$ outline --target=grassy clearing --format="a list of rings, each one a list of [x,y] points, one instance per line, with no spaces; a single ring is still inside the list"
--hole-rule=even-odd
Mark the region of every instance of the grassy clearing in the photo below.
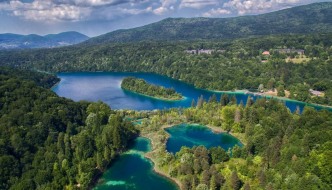
[[[299,55],[293,58],[288,57],[286,58],[286,62],[292,62],[296,64],[306,63],[306,62],[310,61],[311,58],[309,58],[304,55]]]

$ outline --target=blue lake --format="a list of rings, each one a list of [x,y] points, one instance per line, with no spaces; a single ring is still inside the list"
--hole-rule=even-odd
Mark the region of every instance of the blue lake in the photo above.
[[[176,107],[187,107],[191,106],[191,102],[193,98],[197,102],[198,97],[202,95],[206,100],[215,93],[219,99],[222,93],[209,91],[195,88],[195,87],[186,83],[166,77],[154,74],[146,73],[126,73],[104,72],[79,72],[77,73],[59,73],[58,76],[61,80],[59,84],[52,88],[58,95],[78,101],[82,100],[95,101],[101,100],[111,106],[112,109],[124,109],[145,110],[162,109]],[[148,97],[122,90],[120,86],[122,79],[129,76],[132,76],[145,79],[148,82],[157,85],[161,85],[165,87],[173,87],[178,92],[185,96],[186,100],[176,101],[165,101]],[[302,102],[292,101],[285,101],[286,105],[293,113],[298,105],[301,111],[306,104]],[[248,94],[234,93],[231,92],[227,94],[236,96],[238,104],[242,101],[245,104],[249,95]],[[253,99],[259,98],[259,96],[253,96]],[[318,109],[322,108],[318,106],[312,106]]]
[[[220,146],[227,151],[230,147],[231,148],[236,145],[242,146],[241,142],[236,138],[229,134],[225,133],[215,133],[207,127],[200,125],[185,124],[182,124],[167,128],[166,127],[165,131],[170,134],[170,138],[168,140],[166,144],[166,150],[174,154],[180,150],[182,146],[192,147],[202,145],[207,148]]]
[[[100,179],[98,184],[94,188],[94,190],[129,190],[133,189],[142,190],[150,189],[167,190],[176,190],[179,188],[173,182],[166,178],[159,175],[153,171],[153,163],[149,160],[144,157],[144,153],[150,151],[150,142],[144,138],[140,137],[135,140],[133,146],[129,151],[119,157],[103,175]]]

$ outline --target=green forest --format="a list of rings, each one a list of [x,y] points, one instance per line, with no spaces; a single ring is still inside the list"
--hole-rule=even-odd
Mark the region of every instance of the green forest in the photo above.
[[[109,106],[101,102],[94,103],[84,102],[75,102],[58,96],[47,88],[54,85],[59,79],[51,75],[28,71],[23,71],[0,67],[0,74],[0,189],[87,189],[94,183],[96,178],[104,171],[117,155],[125,150],[130,140],[134,138],[138,133],[131,123],[125,121],[122,115],[115,111],[111,110]]]
[[[161,99],[168,100],[179,100],[183,99],[182,95],[178,93],[172,88],[167,88],[160,86],[150,84],[145,81],[145,80],[133,77],[127,77],[125,78],[124,78],[121,84],[121,88],[127,90],[141,94]]]
[[[110,71],[133,72],[150,72],[163,75],[192,84],[198,88],[213,90],[257,89],[261,86],[264,90],[283,89],[290,91],[289,97],[304,102],[332,105],[332,57],[332,34],[309,34],[307,35],[280,35],[238,39],[234,40],[212,41],[152,42],[118,43],[95,45],[79,45],[71,47],[48,49],[17,51],[0,51],[0,65],[14,65],[19,68],[40,70],[52,72],[83,71]],[[301,57],[295,53],[282,54],[275,50],[280,48],[303,49],[307,61],[300,63],[286,61],[288,57]],[[184,51],[197,49],[225,50],[221,52],[212,52],[212,54],[191,54]],[[325,96],[313,96],[309,93],[309,89],[322,91]],[[262,51],[270,51],[271,55],[268,58],[262,55]]]
[[[174,109],[153,114],[147,119],[142,122],[142,135],[152,139],[154,152],[151,157],[159,168],[170,177],[180,180],[182,189],[232,189],[237,190],[262,189],[332,189],[332,165],[330,161],[332,154],[332,113],[326,110],[318,111],[306,106],[302,114],[289,112],[285,105],[274,99],[260,99],[254,103],[249,98],[246,106],[235,104],[229,101],[225,106],[224,102],[211,101],[185,109]],[[224,150],[218,146],[208,149],[203,146],[190,148],[184,147],[174,155],[166,151],[166,140],[168,136],[161,126],[172,126],[180,123],[198,123],[223,129],[241,140],[244,146],[240,147],[236,145],[232,150]]]

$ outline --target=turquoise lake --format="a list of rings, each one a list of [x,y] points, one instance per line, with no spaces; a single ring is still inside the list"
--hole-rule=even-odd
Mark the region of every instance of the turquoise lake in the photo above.
[[[225,133],[215,133],[207,127],[201,125],[187,124],[182,124],[167,128],[164,130],[171,135],[170,136],[166,144],[166,150],[174,154],[180,150],[182,146],[192,147],[195,146],[203,145],[207,148],[220,146],[227,151],[230,147],[231,148],[236,145],[242,146],[241,142],[236,138],[229,134]]]
[[[218,100],[223,93],[214,92],[195,88],[194,86],[187,84],[183,82],[159,75],[147,73],[127,73],[105,72],[79,72],[77,73],[59,73],[58,76],[61,80],[59,84],[53,87],[53,91],[60,96],[66,97],[77,101],[81,100],[96,101],[100,100],[110,105],[112,109],[124,109],[145,110],[162,109],[176,107],[190,107],[192,99],[197,100],[202,95],[206,99],[216,93]],[[132,76],[142,78],[148,82],[157,85],[161,85],[165,87],[173,87],[178,92],[185,96],[186,100],[176,101],[165,101],[148,97],[122,90],[120,86],[122,79],[129,76]],[[290,101],[285,101],[285,104],[293,113],[298,105],[301,111],[306,104],[302,102]],[[242,101],[245,104],[249,95],[248,94],[230,93],[228,95],[235,95],[239,104]],[[261,96],[252,96],[253,100]],[[322,109],[320,106],[312,106],[318,109]]]
[[[179,188],[173,182],[166,178],[159,175],[153,171],[153,164],[150,160],[146,159],[143,155],[150,150],[150,144],[149,140],[141,137],[135,139],[133,146],[129,151],[119,157],[103,175],[99,180],[99,183],[95,186],[94,190],[129,190],[133,189],[142,190],[154,189],[161,190],[176,190]]]

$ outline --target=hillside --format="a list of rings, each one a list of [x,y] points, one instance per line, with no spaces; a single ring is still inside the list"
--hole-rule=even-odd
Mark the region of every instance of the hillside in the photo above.
[[[0,189],[66,189],[76,189],[77,184],[80,184],[80,189],[86,189],[94,183],[95,177],[100,175],[119,153],[123,152],[129,141],[135,136],[137,132],[133,125],[123,120],[123,117],[103,103],[74,102],[71,100],[59,97],[52,91],[42,87],[49,87],[52,82],[43,79],[55,77],[48,75],[29,71],[29,75],[19,76],[22,71],[4,67],[0,67]],[[117,140],[112,139],[117,136]]]
[[[55,34],[51,34],[43,36],[40,36],[35,34],[25,35],[21,35],[8,33],[4,34],[0,34],[0,50],[3,49],[20,49],[41,48],[49,48],[63,46],[76,44],[84,41],[88,39],[89,39],[89,37],[77,32],[62,32],[64,33]]]
[[[110,42],[131,42],[149,40],[187,40],[210,39],[217,39],[238,38],[251,36],[277,34],[292,34],[296,33],[303,34],[319,32],[328,32],[332,30],[332,3],[316,3],[308,5],[291,8],[275,12],[259,15],[228,18],[170,18],[148,25],[136,28],[124,30],[119,30],[112,32],[90,39],[85,43],[92,44],[96,44]]]

